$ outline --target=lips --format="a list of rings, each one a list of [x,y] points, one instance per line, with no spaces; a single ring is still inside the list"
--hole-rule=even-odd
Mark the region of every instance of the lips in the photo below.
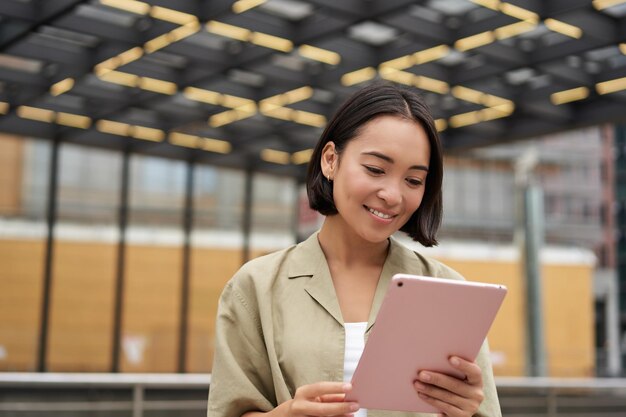
[[[364,206],[369,212],[378,217],[384,220],[388,220],[391,219],[397,215],[393,214],[387,213],[365,206]]]

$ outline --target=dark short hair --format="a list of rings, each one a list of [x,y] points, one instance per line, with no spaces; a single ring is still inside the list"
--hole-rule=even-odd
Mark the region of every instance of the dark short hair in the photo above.
[[[334,201],[332,185],[324,176],[321,169],[321,158],[324,147],[329,141],[334,142],[336,151],[340,157],[348,142],[357,136],[364,125],[375,118],[384,115],[391,115],[413,120],[421,125],[427,134],[431,150],[428,173],[426,179],[424,195],[420,206],[400,229],[413,239],[425,246],[437,245],[436,235],[441,224],[442,214],[442,195],[443,163],[442,148],[435,124],[429,109],[421,97],[413,90],[387,83],[375,83],[356,92],[339,108],[325,128],[313,152],[308,168],[306,183],[310,207],[324,215],[338,214]]]

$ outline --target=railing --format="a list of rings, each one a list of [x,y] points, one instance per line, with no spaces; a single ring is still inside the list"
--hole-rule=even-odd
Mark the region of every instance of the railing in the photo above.
[[[210,378],[210,374],[130,374],[0,373],[0,415],[21,416],[83,415],[92,415],[96,412],[114,412],[110,415],[131,415],[135,417],[149,416],[153,412],[163,416],[165,411],[171,411],[172,416],[204,416],[206,412],[206,402]],[[503,415],[507,417],[537,416],[556,417],[568,416],[603,417],[626,417],[626,379],[591,378],[587,379],[543,378],[517,378],[501,377],[496,379]]]

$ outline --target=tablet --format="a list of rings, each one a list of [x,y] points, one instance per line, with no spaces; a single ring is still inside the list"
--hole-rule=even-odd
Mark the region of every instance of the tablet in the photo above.
[[[374,409],[436,413],[440,411],[419,398],[413,385],[419,370],[430,370],[456,376],[462,379],[463,375],[449,364],[448,358],[453,355],[474,361],[507,291],[506,287],[500,285],[400,274],[396,274],[392,279],[352,379],[353,388],[346,396],[346,401],[357,401],[363,408]]]

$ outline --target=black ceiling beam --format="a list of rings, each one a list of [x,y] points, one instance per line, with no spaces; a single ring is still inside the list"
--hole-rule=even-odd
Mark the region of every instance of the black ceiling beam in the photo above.
[[[23,30],[0,43],[0,51],[3,51],[26,37],[31,33],[36,31],[40,28],[53,22],[58,18],[69,12],[82,3],[85,3],[89,0],[34,0],[28,4],[29,13],[30,11],[35,18],[32,24],[25,26]],[[8,9],[6,14],[10,13],[10,9],[17,7],[17,11],[20,15],[26,11],[22,9],[12,1],[9,5],[6,1],[0,3],[0,5],[4,6]],[[5,14],[4,7],[0,7],[0,14]],[[21,17],[23,19],[28,20],[27,18]]]

